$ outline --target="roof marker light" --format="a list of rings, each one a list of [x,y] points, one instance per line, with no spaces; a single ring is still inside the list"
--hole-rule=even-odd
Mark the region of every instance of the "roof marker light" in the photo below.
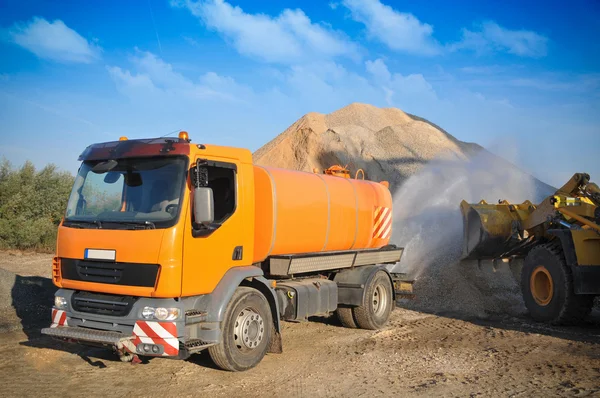
[[[119,141],[124,141],[129,139],[125,136],[121,136],[119,139]]]
[[[179,134],[179,138],[189,142],[190,141],[188,133],[185,131],[181,131]]]

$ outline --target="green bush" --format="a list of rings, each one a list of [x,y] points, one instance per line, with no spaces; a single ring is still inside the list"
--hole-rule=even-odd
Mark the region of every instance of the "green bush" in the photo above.
[[[14,169],[8,160],[4,159],[0,165],[0,248],[9,249],[20,249],[53,250],[55,245],[57,227],[64,213],[74,177],[70,173],[58,171],[56,166],[52,164],[48,165],[38,172],[29,160],[20,169]]]

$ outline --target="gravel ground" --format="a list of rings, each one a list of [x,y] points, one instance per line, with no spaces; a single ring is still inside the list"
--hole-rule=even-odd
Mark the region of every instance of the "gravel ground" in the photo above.
[[[335,318],[317,318],[307,323],[283,323],[284,354],[268,354],[258,367],[243,373],[231,373],[216,369],[205,352],[184,361],[156,359],[137,365],[122,363],[109,351],[61,343],[40,336],[36,328],[0,334],[0,348],[5,353],[0,360],[0,379],[8,381],[3,386],[3,396],[161,396],[277,396],[478,396],[531,397],[564,396],[591,397],[600,395],[600,312],[596,311],[581,327],[564,328],[541,326],[531,322],[526,316],[488,315],[482,318],[461,310],[458,298],[453,311],[437,311],[429,306],[439,300],[430,298],[438,293],[425,290],[426,284],[416,288],[419,299],[413,302],[400,302],[387,327],[377,332],[342,328]],[[15,256],[0,252],[0,267],[18,272],[22,278],[48,275],[52,255]],[[29,325],[49,322],[49,314],[21,313],[19,319]],[[5,279],[11,273],[6,271],[0,275]],[[45,305],[48,312],[51,301]]]

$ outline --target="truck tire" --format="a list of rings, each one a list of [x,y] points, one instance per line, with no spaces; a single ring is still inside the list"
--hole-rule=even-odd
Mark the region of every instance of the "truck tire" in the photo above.
[[[221,326],[221,343],[207,348],[214,363],[223,370],[236,371],[243,371],[254,367],[262,360],[267,352],[273,328],[273,322],[270,308],[267,300],[262,293],[255,289],[247,287],[238,287],[227,306]]]
[[[352,308],[346,307],[338,307],[336,310],[336,314],[339,320],[342,325],[343,326],[347,328],[357,328],[357,325],[353,317]]]
[[[558,242],[550,242],[533,248],[526,257],[521,276],[521,288],[525,304],[532,318],[539,322],[545,322],[556,325],[574,324],[582,320],[590,313],[593,303],[593,296],[585,295],[578,295],[574,293],[572,273],[565,261],[561,246]]]
[[[355,321],[359,328],[374,330],[382,328],[388,321],[391,312],[394,307],[392,286],[389,277],[385,271],[378,271],[368,283],[365,287],[365,292],[362,305],[357,307],[352,308]]]

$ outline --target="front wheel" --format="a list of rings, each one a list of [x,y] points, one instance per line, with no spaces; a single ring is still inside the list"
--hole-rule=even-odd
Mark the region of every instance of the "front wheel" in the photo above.
[[[357,326],[363,329],[369,329],[373,330],[382,328],[388,321],[390,315],[395,305],[393,299],[392,285],[386,271],[378,271],[370,281],[365,288],[363,302],[362,306],[354,307],[352,311]]]
[[[258,290],[247,287],[238,287],[228,305],[224,315],[221,328],[221,342],[214,346],[209,347],[209,354],[216,365],[222,369],[232,371],[243,371],[254,367],[262,360],[268,349],[273,323],[271,312],[266,298]]]
[[[524,302],[530,314],[534,320],[554,324],[572,324],[581,321],[591,312],[594,297],[585,295],[576,295],[574,291],[572,274],[570,269],[566,264],[560,246],[552,242],[534,247],[527,255],[521,275],[521,286]]]

